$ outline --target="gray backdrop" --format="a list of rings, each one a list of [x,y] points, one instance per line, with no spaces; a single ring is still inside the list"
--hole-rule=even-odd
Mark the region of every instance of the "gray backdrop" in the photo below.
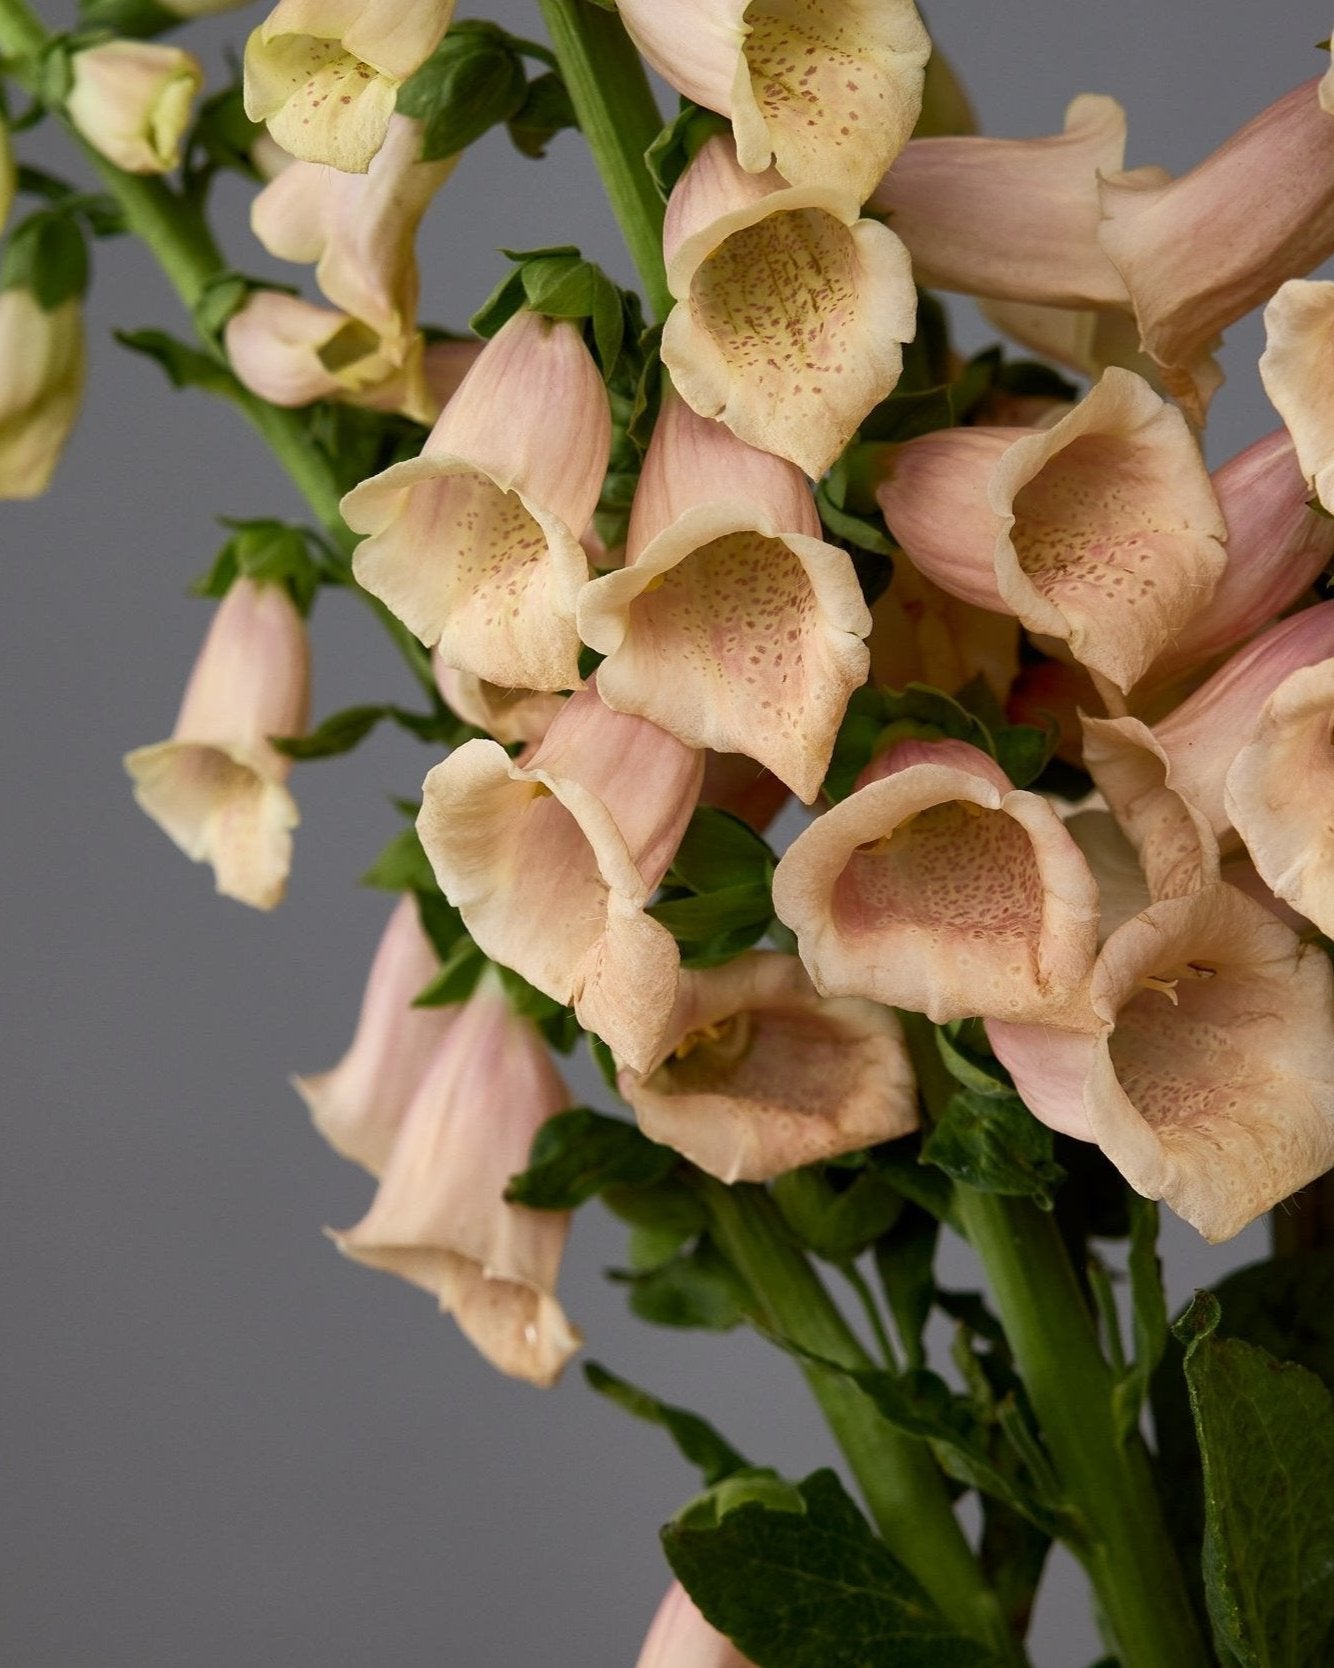
[[[345,1046],[387,901],[354,882],[397,823],[388,796],[415,790],[432,757],[416,743],[381,735],[352,758],[301,768],[295,784],[304,816],[288,903],[271,917],[214,898],[209,873],[186,862],[132,805],[121,752],[166,734],[208,613],[184,591],[221,543],[214,516],[299,515],[295,494],[230,410],[166,390],[157,370],[113,345],[110,327],[177,322],[175,307],[145,254],[124,241],[101,248],[90,316],[92,383],[83,419],[48,498],[4,508],[0,670],[7,729],[3,925],[9,1141],[0,1214],[5,1243],[3,1660],[20,1668],[234,1668],[237,1664],[392,1668],[629,1668],[666,1580],[654,1534],[694,1485],[665,1442],[587,1393],[576,1370],[546,1396],[493,1375],[419,1292],[339,1259],[320,1229],[355,1222],[369,1200],[369,1179],[322,1147],[285,1076],[332,1064]],[[1019,136],[1057,130],[1066,99],[1081,90],[1113,92],[1130,111],[1131,161],[1184,169],[1285,88],[1323,68],[1324,0],[1266,8],[1191,0],[934,2],[930,22],[968,80],[988,131]],[[790,1365],[750,1339],[655,1333],[631,1321],[599,1271],[622,1254],[616,1225],[587,1211],[572,1238],[563,1295],[597,1359],[710,1415],[754,1459],[810,1468],[830,1455]],[[423,239],[424,316],[458,326],[505,269],[496,247],[575,241],[625,279],[629,273],[578,139],[564,136],[545,165],[521,160],[496,136],[471,151],[435,208]],[[316,711],[408,692],[394,655],[364,609],[334,596],[316,610]],[[1234,331],[1210,440],[1215,462],[1275,424],[1254,377],[1255,322]],[[1040,1668],[1083,1664],[1099,1653],[1076,1575],[1063,1560],[1034,1630]],[[1166,1235],[1173,1298],[1264,1252],[1260,1227],[1213,1252],[1174,1223]],[[246,190],[234,184],[222,196],[233,259],[244,269],[271,270],[244,233]],[[540,33],[532,0],[489,0],[459,8]],[[22,141],[29,158],[60,167],[67,149],[47,130]],[[199,30],[212,57],[250,21],[243,14]],[[968,1278],[962,1251],[950,1251],[953,1282]],[[986,339],[963,310],[964,341]]]

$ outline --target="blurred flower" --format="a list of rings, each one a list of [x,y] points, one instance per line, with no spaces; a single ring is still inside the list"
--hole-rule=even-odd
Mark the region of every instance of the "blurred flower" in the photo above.
[[[114,40],[76,52],[72,59],[72,86],[66,101],[66,113],[83,138],[116,166],[135,174],[161,174],[180,166],[183,141],[191,123],[191,105],[205,78],[199,59],[181,48],[136,40]]]
[[[48,486],[80,408],[86,375],[86,353],[81,300],[68,299],[48,313],[29,289],[16,287],[0,291],[0,500],[31,499],[41,495]]]

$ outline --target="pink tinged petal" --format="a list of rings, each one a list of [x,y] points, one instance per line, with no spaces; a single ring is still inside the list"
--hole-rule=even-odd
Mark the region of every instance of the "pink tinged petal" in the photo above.
[[[1272,621],[1302,597],[1334,556],[1334,520],[1310,508],[1310,493],[1290,437],[1282,429],[1248,447],[1213,474],[1214,490],[1227,527],[1227,563],[1211,600],[1188,623],[1150,669],[1145,682],[1152,686],[1239,644]]]
[[[1184,898],[1161,901],[1114,933],[1099,958],[1090,994],[1105,1024],[1084,1093],[1090,1124],[1100,1147],[1137,1191],[1164,1201],[1212,1241],[1224,1240],[1334,1164],[1334,977],[1324,953],[1300,940],[1263,907],[1228,886],[1218,885]]]
[[[668,84],[695,102],[724,115],[730,115],[732,96],[746,31],[742,20],[750,0],[618,0],[617,13],[641,53]]]
[[[1094,1137],[1084,1102],[1084,1091],[1096,1049],[1096,1023],[1090,1013],[1086,1030],[1062,1029],[1047,1025],[1022,1025],[989,1018],[984,1026],[994,1053],[1009,1072],[1022,1099],[1037,1119],[1049,1127],[1079,1140],[1093,1141]]]
[[[1132,314],[1123,308],[1062,308],[982,298],[978,308],[990,323],[1027,349],[1094,381],[1110,366],[1131,370],[1144,377],[1154,388],[1159,388],[1157,366],[1139,350],[1139,333]]]
[[[1148,907],[1152,899],[1148,883],[1135,848],[1111,813],[1105,809],[1089,808],[1064,817],[1065,826],[1083,854],[1097,882],[1100,906],[1099,935],[1100,943],[1119,927]]]
[[[677,952],[669,933],[642,911],[664,876],[698,798],[704,759],[650,723],[606,708],[592,684],[569,700],[540,745],[523,764],[515,763],[492,741],[467,742],[427,776],[419,832],[437,877],[482,949],[558,1001],[571,1003],[622,1057],[638,1065],[650,1057],[674,1001]]]
[[[437,650],[432,657],[432,670],[441,696],[458,717],[482,730],[506,746],[516,743],[531,744],[541,740],[565,702],[561,695],[511,688],[501,688],[466,672],[445,665]]]
[[[378,1176],[384,1172],[399,1128],[437,1048],[459,1014],[458,1007],[413,1008],[412,1003],[437,973],[440,961],[421,928],[415,898],[406,894],[394,908],[374,957],[351,1046],[337,1065],[325,1073],[293,1077],[292,1083],[308,1107],[317,1129],[336,1151]]]
[[[223,332],[227,353],[236,376],[250,391],[278,406],[293,408],[338,395],[345,384],[325,363],[320,354],[341,337],[344,343],[350,321],[345,315],[277,291],[257,290],[229,320]],[[362,381],[355,361],[343,366],[343,376]],[[373,356],[379,344],[374,337],[366,337],[367,356]],[[377,362],[369,380],[376,380],[381,368]]]
[[[637,1661],[636,1668],[754,1668],[728,1640],[708,1623],[678,1582],[673,1582],[659,1607]],[[670,0],[654,0],[664,10]]]
[[[503,1194],[511,1176],[526,1168],[532,1140],[544,1122],[571,1103],[540,1038],[529,1023],[510,1013],[499,984],[487,979],[467,1004],[434,1052],[393,1144],[378,1191],[367,1216],[348,1232],[334,1236],[344,1254],[415,1283],[433,1295],[485,1357],[502,1371],[548,1387],[581,1342],[553,1296],[570,1217],[563,1213],[540,1212],[505,1203]]]
[[[1308,272],[1334,252],[1334,121],[1322,108],[1314,79],[1290,91],[1234,134],[1221,148],[1181,179],[1165,181],[1125,174],[1103,182],[1101,243],[1125,280],[1138,320],[1144,349],[1160,365],[1167,389],[1200,421],[1223,375],[1210,356],[1218,334],[1274,293],[1280,283]]]
[[[802,960],[822,994],[857,995],[926,1014],[937,1022],[974,1015],[1026,1022],[1063,1023],[1068,1010],[1076,1010],[1095,954],[1098,905],[1096,883],[1076,845],[1046,800],[997,782],[995,762],[960,743],[947,743],[939,762],[913,762],[922,752],[898,751],[887,763],[903,767],[863,786],[801,833],[779,863],[774,880],[774,911],[797,934]]]
[[[1005,707],[1006,718],[1013,724],[1028,724],[1040,729],[1055,729],[1059,733],[1054,756],[1078,767],[1083,765],[1082,713],[1101,704],[1097,690],[1089,674],[1079,667],[1055,659],[1045,659],[1023,666],[1009,692]]]
[[[864,201],[911,135],[921,109],[924,71],[931,45],[912,0],[751,0],[744,13],[748,29],[732,87],[730,109],[740,163],[749,172],[761,172],[772,164],[793,185],[836,186],[859,203]]]
[[[868,640],[872,681],[881,687],[900,690],[909,682],[921,682],[952,693],[981,676],[998,700],[1005,701],[1019,670],[1019,626],[1013,618],[962,602],[925,577],[909,561],[896,562],[890,586],[872,606],[872,632]]]
[[[1120,171],[1124,161],[1125,113],[1116,99],[1084,93],[1070,102],[1062,134],[1034,139],[1008,140],[969,136],[915,140],[906,146],[871,198],[869,207],[885,216],[910,251],[919,282],[926,285],[1031,305],[1067,308],[1114,306],[1128,302],[1124,284],[1099,244],[1099,175]]]
[[[1268,699],[1247,742],[1237,753],[1226,776],[1226,807],[1264,882],[1327,935],[1334,934],[1334,746],[1334,659],[1327,659],[1289,675]]]
[[[269,746],[268,736],[300,734],[307,724],[309,702],[309,652],[304,621],[284,588],[238,579],[218,607],[188,683],[171,740],[135,750],[124,758],[139,804],[192,860],[212,863],[219,892],[266,910],[281,901],[290,865],[293,829],[300,818],[285,784],[292,762]]]
[[[575,600],[589,569],[579,538],[598,502],[610,451],[610,416],[604,385],[575,325],[520,311],[488,343],[438,421],[419,458],[395,465],[357,487],[342,502],[344,517],[355,531],[368,534],[353,559],[356,578],[450,664],[497,685],[548,691],[577,686],[579,641],[574,625]]]
[[[865,681],[869,657],[862,641],[871,623],[849,556],[820,539],[810,492],[796,467],[754,450],[670,397],[653,438],[636,499],[626,566],[590,582],[579,599],[578,622],[584,641],[607,656],[598,673],[599,688],[608,705],[648,718],[693,747],[746,754],[771,770],[809,804],[818,792],[849,695]]]
[[[664,237],[669,285],[677,301],[663,333],[663,359],[683,399],[703,417],[719,419],[750,445],[788,459],[818,477],[845,446],[868,411],[895,387],[902,366],[901,344],[914,335],[916,302],[908,255],[893,233],[872,220],[859,220],[855,198],[833,187],[790,187],[775,172],[754,176],[741,172],[725,134],[707,141],[672,193]]]
[[[683,972],[676,1008],[651,1072],[621,1071],[619,1085],[649,1138],[673,1147],[700,1168],[726,1182],[758,1181],[910,1132],[919,1125],[915,1083],[898,1019],[886,1008],[854,998],[820,998],[796,957],[756,951],[712,970]]]
[[[743,755],[708,752],[706,756],[701,803],[724,810],[737,817],[759,832],[764,832],[787,804],[791,796],[790,790],[772,773]]]
[[[1334,382],[1328,371],[1334,360],[1334,282],[1293,280],[1281,286],[1265,309],[1266,346],[1258,365],[1267,395],[1292,436],[1302,476],[1327,510],[1334,506]]]

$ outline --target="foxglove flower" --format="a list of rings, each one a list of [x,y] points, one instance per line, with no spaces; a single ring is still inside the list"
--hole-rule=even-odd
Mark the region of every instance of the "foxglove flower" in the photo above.
[[[678,1582],[673,1582],[655,1615],[635,1668],[754,1668],[728,1640],[708,1623]]]
[[[182,143],[191,123],[191,107],[204,79],[202,66],[193,54],[176,47],[135,40],[114,40],[75,53],[72,60],[72,84],[65,106],[70,119],[81,135],[101,154],[117,166],[134,174],[162,174],[180,166]]]
[[[0,291],[0,500],[31,499],[41,495],[48,487],[80,408],[86,376],[86,355],[82,304],[71,298],[48,312],[29,289],[16,287]]]
[[[564,704],[564,697],[555,694],[495,686],[471,674],[446,666],[436,651],[432,657],[432,671],[442,698],[456,715],[506,746],[518,743],[527,744],[539,742]]]
[[[1334,282],[1293,280],[1281,286],[1265,309],[1266,346],[1258,365],[1266,392],[1292,438],[1303,477],[1327,511],[1334,509],[1334,388],[1326,372],[1334,345]]]

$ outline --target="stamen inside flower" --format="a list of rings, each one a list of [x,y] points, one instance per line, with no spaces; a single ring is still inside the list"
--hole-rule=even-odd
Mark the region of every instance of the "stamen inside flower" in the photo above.
[[[736,1065],[747,1055],[754,1041],[754,1029],[750,1013],[743,1012],[731,1015],[687,1033],[674,1048],[672,1058],[675,1063],[693,1059],[693,1073],[708,1075]]]

